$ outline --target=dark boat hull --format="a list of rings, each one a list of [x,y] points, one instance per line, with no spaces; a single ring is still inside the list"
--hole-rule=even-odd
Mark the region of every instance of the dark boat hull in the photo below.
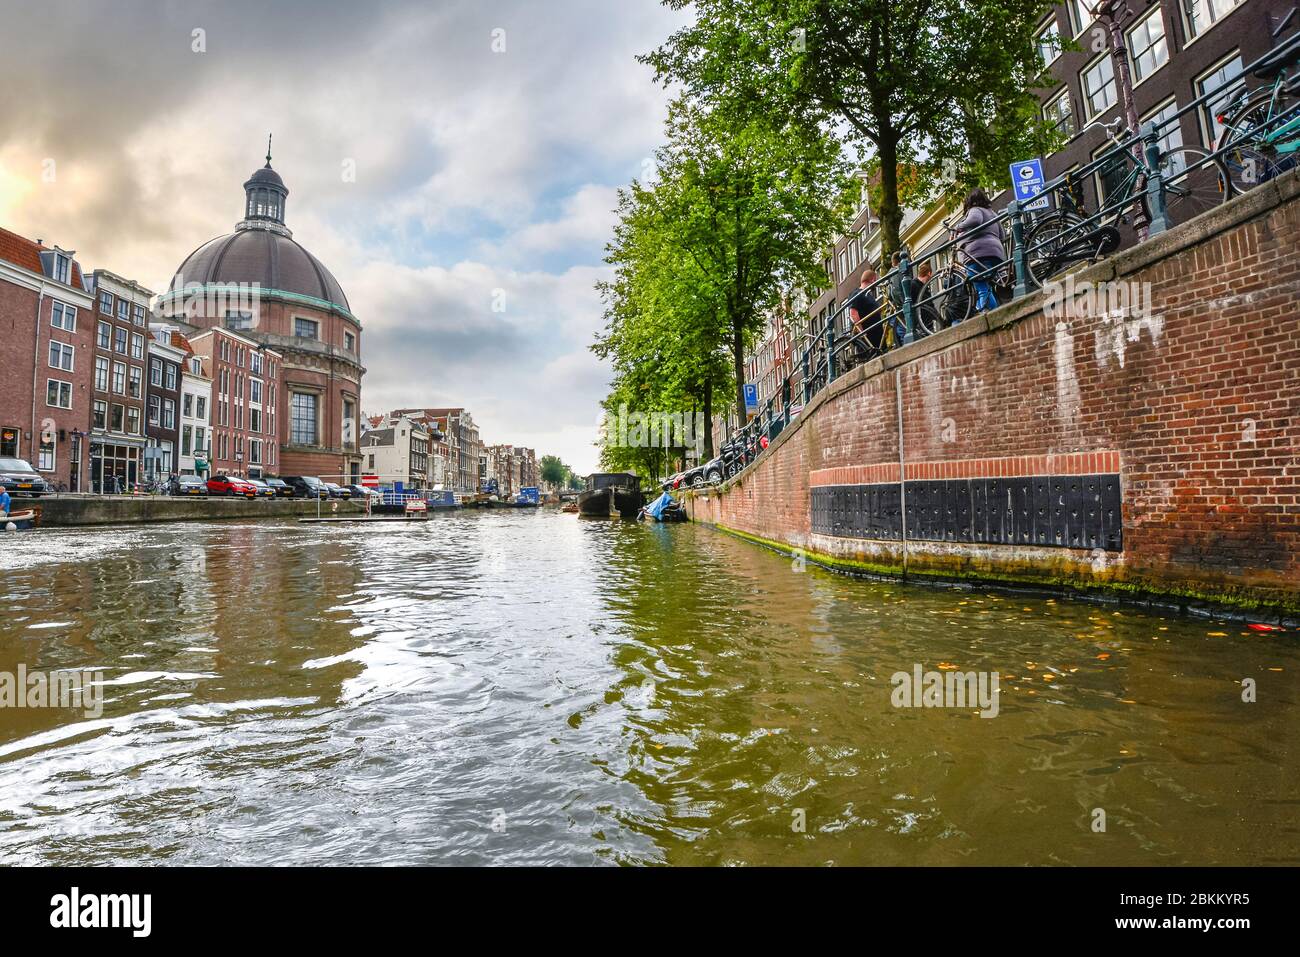
[[[578,508],[580,515],[587,517],[610,517],[614,512],[612,496],[612,489],[608,488],[589,490],[581,492],[578,497]]]
[[[638,490],[622,488],[614,488],[614,506],[620,517],[627,519],[635,519],[640,510],[645,504],[645,495]]]

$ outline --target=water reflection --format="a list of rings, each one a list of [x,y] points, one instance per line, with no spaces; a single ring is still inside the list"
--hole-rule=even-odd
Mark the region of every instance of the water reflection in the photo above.
[[[61,710],[0,709],[0,860],[6,863],[211,862],[464,863],[1294,863],[1300,853],[1295,821],[1295,636],[1250,634],[1238,624],[1161,618],[1138,610],[1033,597],[843,580],[703,528],[586,521],[547,511],[438,516],[422,525],[370,528],[266,523],[194,525],[14,536],[0,553],[0,669],[102,668],[107,701],[100,720]],[[891,707],[889,676],[914,665],[996,671],[1003,677],[999,716]],[[1259,681],[1259,703],[1241,703],[1241,678]],[[1092,834],[1088,815],[1106,808],[1108,833]]]

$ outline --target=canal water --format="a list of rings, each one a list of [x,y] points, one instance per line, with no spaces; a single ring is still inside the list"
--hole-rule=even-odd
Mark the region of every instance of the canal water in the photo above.
[[[438,515],[414,525],[185,524],[9,535],[0,539],[0,672],[91,668],[102,673],[103,711],[0,708],[0,864],[379,864],[1300,864],[1299,634],[1058,598],[851,580],[810,568],[707,528],[592,521],[545,510]],[[895,708],[891,675],[914,670],[998,672],[997,717],[983,718],[972,708]],[[1242,702],[1242,679],[1256,682],[1257,701]]]

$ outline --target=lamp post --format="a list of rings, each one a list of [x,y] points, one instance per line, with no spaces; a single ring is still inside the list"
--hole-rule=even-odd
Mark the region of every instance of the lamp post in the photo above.
[[[1132,79],[1129,67],[1127,46],[1124,35],[1124,28],[1132,19],[1134,15],[1124,0],[1097,0],[1093,13],[1099,24],[1098,29],[1106,29],[1115,79],[1125,123],[1131,134],[1135,136],[1139,130],[1139,121],[1134,100]],[[1139,212],[1135,224],[1138,242],[1147,239],[1148,224],[1143,213]],[[1141,166],[1144,160],[1142,140],[1137,139],[1132,148],[1134,159]],[[1098,37],[1093,49],[1100,53],[1102,39]]]

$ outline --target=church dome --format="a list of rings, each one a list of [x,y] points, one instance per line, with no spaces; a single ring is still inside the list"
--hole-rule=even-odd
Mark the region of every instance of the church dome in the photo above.
[[[182,293],[185,286],[221,284],[257,283],[265,294],[286,293],[333,306],[351,315],[347,299],[338,281],[320,261],[292,238],[292,233],[283,222],[288,190],[280,176],[270,165],[269,142],[266,165],[253,173],[245,183],[245,216],[232,233],[216,237],[194,250],[179,267],[170,285],[171,292]]]

